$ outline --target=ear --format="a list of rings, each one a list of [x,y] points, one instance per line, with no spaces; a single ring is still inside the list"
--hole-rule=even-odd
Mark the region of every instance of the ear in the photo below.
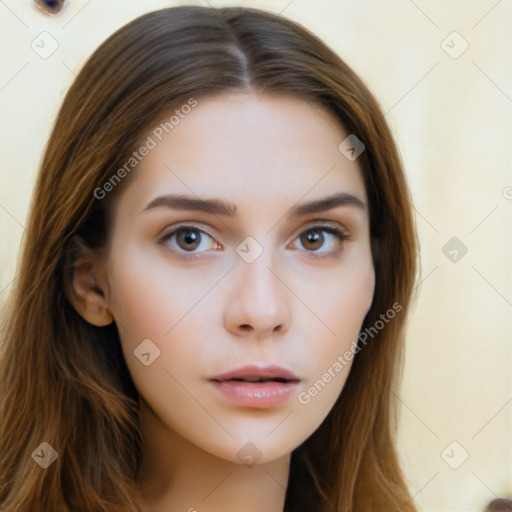
[[[113,321],[113,317],[109,307],[108,298],[106,292],[106,281],[100,259],[96,253],[86,245],[82,238],[76,235],[71,240],[68,252],[65,276],[65,286],[67,298],[79,314],[89,323],[99,327],[110,325]]]

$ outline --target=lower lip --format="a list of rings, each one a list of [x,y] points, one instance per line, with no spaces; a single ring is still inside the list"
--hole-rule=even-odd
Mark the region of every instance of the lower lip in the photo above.
[[[256,383],[252,383],[241,381],[227,380],[229,381],[211,381],[215,388],[221,392],[226,397],[238,405],[243,407],[264,408],[275,406],[284,402],[290,398],[296,390],[299,381],[295,381],[281,382],[271,381]]]

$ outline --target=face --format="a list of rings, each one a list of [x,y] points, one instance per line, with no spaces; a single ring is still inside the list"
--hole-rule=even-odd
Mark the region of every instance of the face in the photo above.
[[[115,203],[107,269],[109,308],[118,327],[124,356],[135,385],[148,409],[170,435],[184,439],[202,450],[228,461],[265,463],[289,454],[318,428],[341,393],[352,363],[350,354],[374,295],[374,272],[370,250],[368,204],[359,163],[348,160],[337,147],[348,136],[328,114],[294,97],[235,94],[202,99],[161,141],[148,131],[155,144],[142,159]]]

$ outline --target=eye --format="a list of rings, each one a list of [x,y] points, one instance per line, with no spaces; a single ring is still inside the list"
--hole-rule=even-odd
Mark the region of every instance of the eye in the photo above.
[[[340,229],[329,226],[315,226],[301,233],[298,238],[303,248],[314,255],[328,255],[338,252],[344,241],[349,237]]]
[[[209,234],[202,230],[193,226],[180,226],[164,234],[158,241],[159,244],[166,245],[168,249],[174,252],[183,254],[186,258],[187,255],[182,253],[189,253],[193,254],[200,253],[210,250],[218,250],[220,246]]]
[[[167,232],[163,234],[157,242],[168,250],[186,259],[195,257],[205,252],[215,250],[220,250],[222,246],[210,235],[203,230],[194,226],[179,226],[171,229]],[[295,240],[299,242],[309,255],[315,257],[326,257],[336,255],[342,247],[344,241],[350,237],[340,229],[335,227],[331,224],[328,226],[314,226],[302,232]]]

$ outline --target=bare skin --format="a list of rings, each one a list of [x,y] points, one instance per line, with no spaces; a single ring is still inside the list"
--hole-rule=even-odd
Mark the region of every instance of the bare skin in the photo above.
[[[106,262],[91,262],[88,278],[80,273],[75,280],[77,310],[94,325],[117,324],[126,362],[141,397],[145,445],[138,481],[149,512],[283,511],[291,452],[318,428],[341,392],[352,363],[333,369],[338,356],[350,348],[372,303],[375,280],[370,247],[367,195],[358,162],[346,159],[337,146],[349,135],[326,113],[294,97],[234,94],[198,100],[198,106],[143,158],[118,199],[112,221],[113,233]],[[268,406],[256,396],[248,406],[223,393],[213,378],[249,363],[264,368],[273,363],[297,376],[286,400]],[[196,199],[217,198],[235,204],[238,215],[172,208],[157,197],[180,194]],[[331,208],[299,215],[290,213],[295,206],[343,193],[342,202]],[[145,339],[144,348],[148,366],[134,353]],[[315,392],[308,392],[320,378],[325,385]],[[170,235],[175,227],[189,228]],[[252,262],[243,257],[258,255]],[[341,237],[328,230],[340,230]],[[92,283],[104,292],[98,294]]]

